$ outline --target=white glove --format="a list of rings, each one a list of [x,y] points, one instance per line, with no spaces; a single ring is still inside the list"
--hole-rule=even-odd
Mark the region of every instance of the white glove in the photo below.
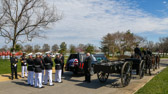
[[[24,63],[25,66],[27,63]]]
[[[18,64],[14,64],[14,67],[18,66],[16,65]]]

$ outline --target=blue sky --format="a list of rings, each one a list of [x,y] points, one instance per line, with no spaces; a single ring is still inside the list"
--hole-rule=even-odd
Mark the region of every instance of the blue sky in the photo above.
[[[167,17],[168,15],[167,16],[168,9],[168,5],[167,7],[168,0],[132,0],[130,1],[135,1],[139,6],[139,8],[145,11],[150,13],[154,16],[161,17]]]
[[[48,30],[44,30],[46,31],[45,36],[46,34],[47,39],[35,39],[31,42],[23,43],[33,45],[37,44],[42,45],[45,43],[47,43],[51,45],[56,44],[54,43],[59,44],[64,41],[68,44],[77,44],[81,43],[85,44],[89,43],[93,44],[97,46],[100,46],[100,42],[102,37],[108,33],[113,33],[117,31],[122,31],[124,32],[128,30],[136,34],[144,37],[151,41],[158,42],[160,37],[164,37],[168,36],[167,31],[168,33],[168,0],[47,0],[47,3],[52,4],[54,4],[57,8],[58,13],[63,13],[63,19],[58,22]],[[4,40],[3,38],[0,38],[0,42],[0,46],[5,45]],[[9,46],[13,43],[10,43]]]

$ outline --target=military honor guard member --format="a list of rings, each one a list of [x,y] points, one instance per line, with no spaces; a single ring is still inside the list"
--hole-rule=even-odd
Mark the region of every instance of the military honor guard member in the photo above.
[[[52,59],[50,55],[50,53],[46,53],[46,57],[44,59],[45,64],[44,62],[45,68],[45,80],[44,84],[47,85],[48,81],[48,77],[49,79],[49,85],[51,86],[55,85],[52,83],[52,69],[53,63]]]
[[[141,51],[138,44],[137,43],[135,50],[134,48],[134,53],[140,56],[141,58]]]
[[[23,79],[24,77],[24,71],[25,73],[25,77],[27,77],[27,64],[26,57],[26,53],[23,53],[23,54],[20,59],[21,63],[22,73],[21,75]]]
[[[27,59],[28,67],[28,85],[29,85],[33,86],[34,82],[34,61],[32,57],[32,54],[28,54],[29,58]]]
[[[42,84],[42,71],[43,65],[41,60],[39,54],[36,54],[36,58],[34,60],[35,71],[34,69],[35,73],[35,85],[36,89],[37,87],[40,88],[44,88],[44,86]]]
[[[11,78],[13,81],[13,75],[15,72],[15,79],[18,79],[17,74],[17,68],[18,60],[16,56],[15,58],[15,52],[13,52],[12,55],[11,59],[10,57],[11,67],[11,71],[12,73],[11,74],[12,78]]]
[[[61,78],[62,71],[61,73],[62,69],[62,63],[60,58],[59,55],[56,55],[56,57],[54,61],[55,61],[55,71],[56,69],[55,76],[55,82],[62,83]]]
[[[40,58],[44,67],[42,69],[42,83],[44,83],[44,71],[45,67],[44,69],[45,65],[44,66],[45,62],[44,59],[42,55],[43,54],[40,54]]]
[[[61,53],[60,56],[62,68],[62,76],[64,73],[64,57]]]
[[[91,81],[91,76],[90,72],[91,68],[91,60],[90,53],[87,53],[86,56],[87,56],[84,62],[84,68],[85,78],[84,82],[90,83]]]
[[[147,55],[153,56],[152,55],[152,53],[148,47],[147,49]]]

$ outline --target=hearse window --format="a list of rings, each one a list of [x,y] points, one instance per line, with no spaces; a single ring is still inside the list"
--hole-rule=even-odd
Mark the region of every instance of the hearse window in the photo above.
[[[92,55],[91,54],[93,61],[97,61],[95,57]]]
[[[77,56],[77,54],[71,54],[69,60],[72,59],[78,59]]]
[[[81,62],[83,62],[83,56],[81,54],[80,57],[79,57]]]
[[[84,60],[80,62],[84,62],[85,58],[86,60],[86,55],[84,54],[82,55],[81,55],[83,59]]]

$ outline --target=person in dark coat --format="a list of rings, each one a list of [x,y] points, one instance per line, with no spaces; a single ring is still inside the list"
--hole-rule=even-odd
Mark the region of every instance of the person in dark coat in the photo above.
[[[153,56],[152,55],[152,53],[148,47],[147,51],[147,55]]]
[[[22,73],[21,77],[22,76],[23,79],[24,77],[24,71],[25,73],[25,77],[27,77],[27,63],[26,58],[27,60],[26,55],[27,54],[23,52],[23,54],[20,59],[21,63]]]
[[[34,60],[35,71],[34,69],[35,73],[35,87],[44,88],[44,86],[42,84],[42,71],[43,65],[41,60],[39,54],[36,54],[36,58]]]
[[[52,82],[52,71],[53,63],[52,59],[50,55],[50,53],[46,53],[46,57],[44,59],[45,64],[44,62],[45,68],[45,80],[44,84],[47,85],[48,81],[48,77],[49,79],[49,84],[50,86],[54,86],[54,84]]]
[[[91,81],[91,76],[90,72],[91,68],[91,60],[90,53],[87,53],[86,56],[87,56],[84,62],[84,68],[85,78],[84,82],[86,82],[90,83]]]
[[[12,55],[11,59],[10,57],[11,67],[11,77],[12,75],[11,79],[13,80],[13,75],[15,72],[15,79],[18,79],[17,74],[17,68],[18,60],[16,56],[15,58],[15,52],[13,52]]]
[[[60,55],[56,55],[56,57],[54,61],[55,61],[55,71],[56,69],[55,76],[55,82],[62,83],[61,78],[62,71],[61,73],[62,69],[62,62],[59,56]]]
[[[138,44],[137,46],[136,44],[136,48],[134,49],[134,53],[140,56],[141,58],[141,51]]]
[[[34,77],[33,79],[34,75],[34,61],[32,57],[32,54],[27,55],[30,57],[27,59],[28,67],[28,85],[34,86],[33,85]]]
[[[41,53],[40,58],[44,67],[42,69],[42,83],[44,83],[44,73],[45,67],[44,69],[45,65],[45,62],[43,57]]]
[[[60,56],[62,68],[62,76],[64,73],[64,57],[61,53]]]

